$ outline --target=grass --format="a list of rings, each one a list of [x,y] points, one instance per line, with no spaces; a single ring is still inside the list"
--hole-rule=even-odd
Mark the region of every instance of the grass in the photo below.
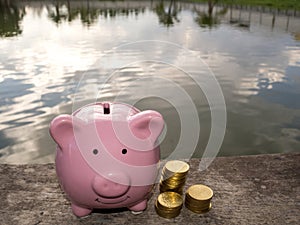
[[[300,10],[300,0],[220,0],[217,2],[231,5],[231,4],[238,5],[245,5],[258,6],[262,6],[280,9],[293,9]],[[192,0],[195,2],[206,2],[209,0]]]

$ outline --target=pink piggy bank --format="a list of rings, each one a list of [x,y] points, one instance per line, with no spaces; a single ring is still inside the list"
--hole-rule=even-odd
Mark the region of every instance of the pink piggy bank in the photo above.
[[[104,209],[125,207],[135,213],[145,210],[147,206],[147,202],[157,177],[159,167],[160,151],[157,139],[163,130],[164,124],[162,116],[156,111],[148,110],[140,112],[139,110],[132,106],[120,103],[95,103],[82,107],[71,115],[61,115],[52,120],[50,127],[50,133],[55,142],[58,143],[55,164],[56,162],[56,170],[61,186],[70,200],[73,213],[79,217],[85,216],[91,213],[93,209]]]

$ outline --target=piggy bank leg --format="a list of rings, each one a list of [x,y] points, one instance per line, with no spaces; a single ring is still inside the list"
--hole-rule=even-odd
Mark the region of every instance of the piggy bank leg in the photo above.
[[[81,217],[89,215],[92,211],[92,209],[84,208],[81,207],[76,205],[73,202],[71,206],[73,212],[77,217]]]
[[[139,214],[141,213],[146,209],[147,205],[147,200],[143,200],[143,201],[131,207],[129,207],[129,211],[130,209],[132,213],[135,214]]]

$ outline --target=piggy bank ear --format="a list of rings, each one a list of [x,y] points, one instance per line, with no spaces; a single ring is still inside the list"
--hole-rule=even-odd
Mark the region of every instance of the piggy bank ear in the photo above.
[[[130,128],[134,135],[139,138],[144,139],[148,138],[152,141],[155,142],[161,133],[163,129],[164,125],[164,121],[163,118],[160,113],[151,110],[147,110],[141,112],[134,115],[130,118]]]
[[[61,115],[53,119],[50,125],[50,134],[54,140],[59,146],[62,149],[66,148],[74,137],[74,133],[75,129],[80,129],[80,127],[82,123],[78,118],[68,115]]]

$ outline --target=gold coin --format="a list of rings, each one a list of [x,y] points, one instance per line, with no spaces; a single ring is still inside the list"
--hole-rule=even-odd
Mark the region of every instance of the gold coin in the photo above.
[[[192,204],[188,202],[185,202],[185,206],[189,208],[189,209],[202,210],[206,210],[208,207],[209,209],[209,207],[211,203],[205,204]]]
[[[160,185],[164,187],[171,188],[179,188],[184,186],[184,183],[169,183],[161,182]]]
[[[175,182],[173,181],[178,182],[185,182],[186,178],[186,176],[180,177],[170,176],[172,177],[162,177],[161,180],[167,182]]]
[[[166,212],[159,209],[160,208],[155,207],[155,209],[158,215],[162,217],[170,219],[176,217],[180,214],[180,210],[169,213],[166,213]]]
[[[160,184],[159,188],[161,193],[170,191],[179,193],[181,196],[183,193],[183,188],[185,184],[186,180],[186,176],[189,170],[189,165],[185,162],[177,160],[171,160],[173,161],[168,161],[165,165],[162,171],[161,179],[160,180]]]
[[[165,168],[162,172],[162,176],[165,177],[173,177],[171,176],[178,177],[183,177],[187,175],[188,171],[184,172],[179,172],[169,171]]]
[[[197,204],[202,204],[209,203],[211,200],[211,198],[203,200],[196,199],[190,196],[188,192],[186,192],[185,199],[185,201]]]
[[[165,164],[165,168],[167,172],[174,173],[183,173],[183,174],[188,172],[189,170],[189,165],[185,162],[177,160],[171,160],[173,161],[169,161]]]
[[[162,176],[161,181],[171,182],[169,181],[175,182],[173,181],[178,182],[185,181],[186,179],[186,177],[179,177],[181,178],[177,177],[163,177]]]
[[[175,192],[163,192],[158,196],[157,200],[160,205],[166,208],[176,208],[182,206],[183,202],[181,195]]]
[[[198,209],[190,207],[190,206],[185,204],[187,208],[191,211],[195,213],[198,213],[199,214],[208,212],[212,207],[212,206],[211,202],[208,207],[205,209]]]
[[[182,179],[185,178],[187,174],[188,173],[171,173],[165,172],[167,173],[162,173],[162,177],[165,178]]]
[[[197,184],[189,187],[187,191],[187,195],[193,199],[200,201],[209,200],[213,197],[213,193],[212,189],[207,186],[199,184]]]
[[[168,208],[162,205],[161,205],[157,200],[155,204],[158,209],[166,213],[173,213],[175,211],[181,210],[182,206],[182,205],[179,206],[175,208]]]
[[[184,183],[174,183],[176,182],[172,183],[161,182],[161,185],[164,186],[172,188],[176,188],[180,187],[184,185]]]
[[[177,193],[173,192],[164,192],[159,195],[155,203],[155,209],[158,215],[165,218],[173,218],[179,215],[183,204],[183,200],[181,196]]]

